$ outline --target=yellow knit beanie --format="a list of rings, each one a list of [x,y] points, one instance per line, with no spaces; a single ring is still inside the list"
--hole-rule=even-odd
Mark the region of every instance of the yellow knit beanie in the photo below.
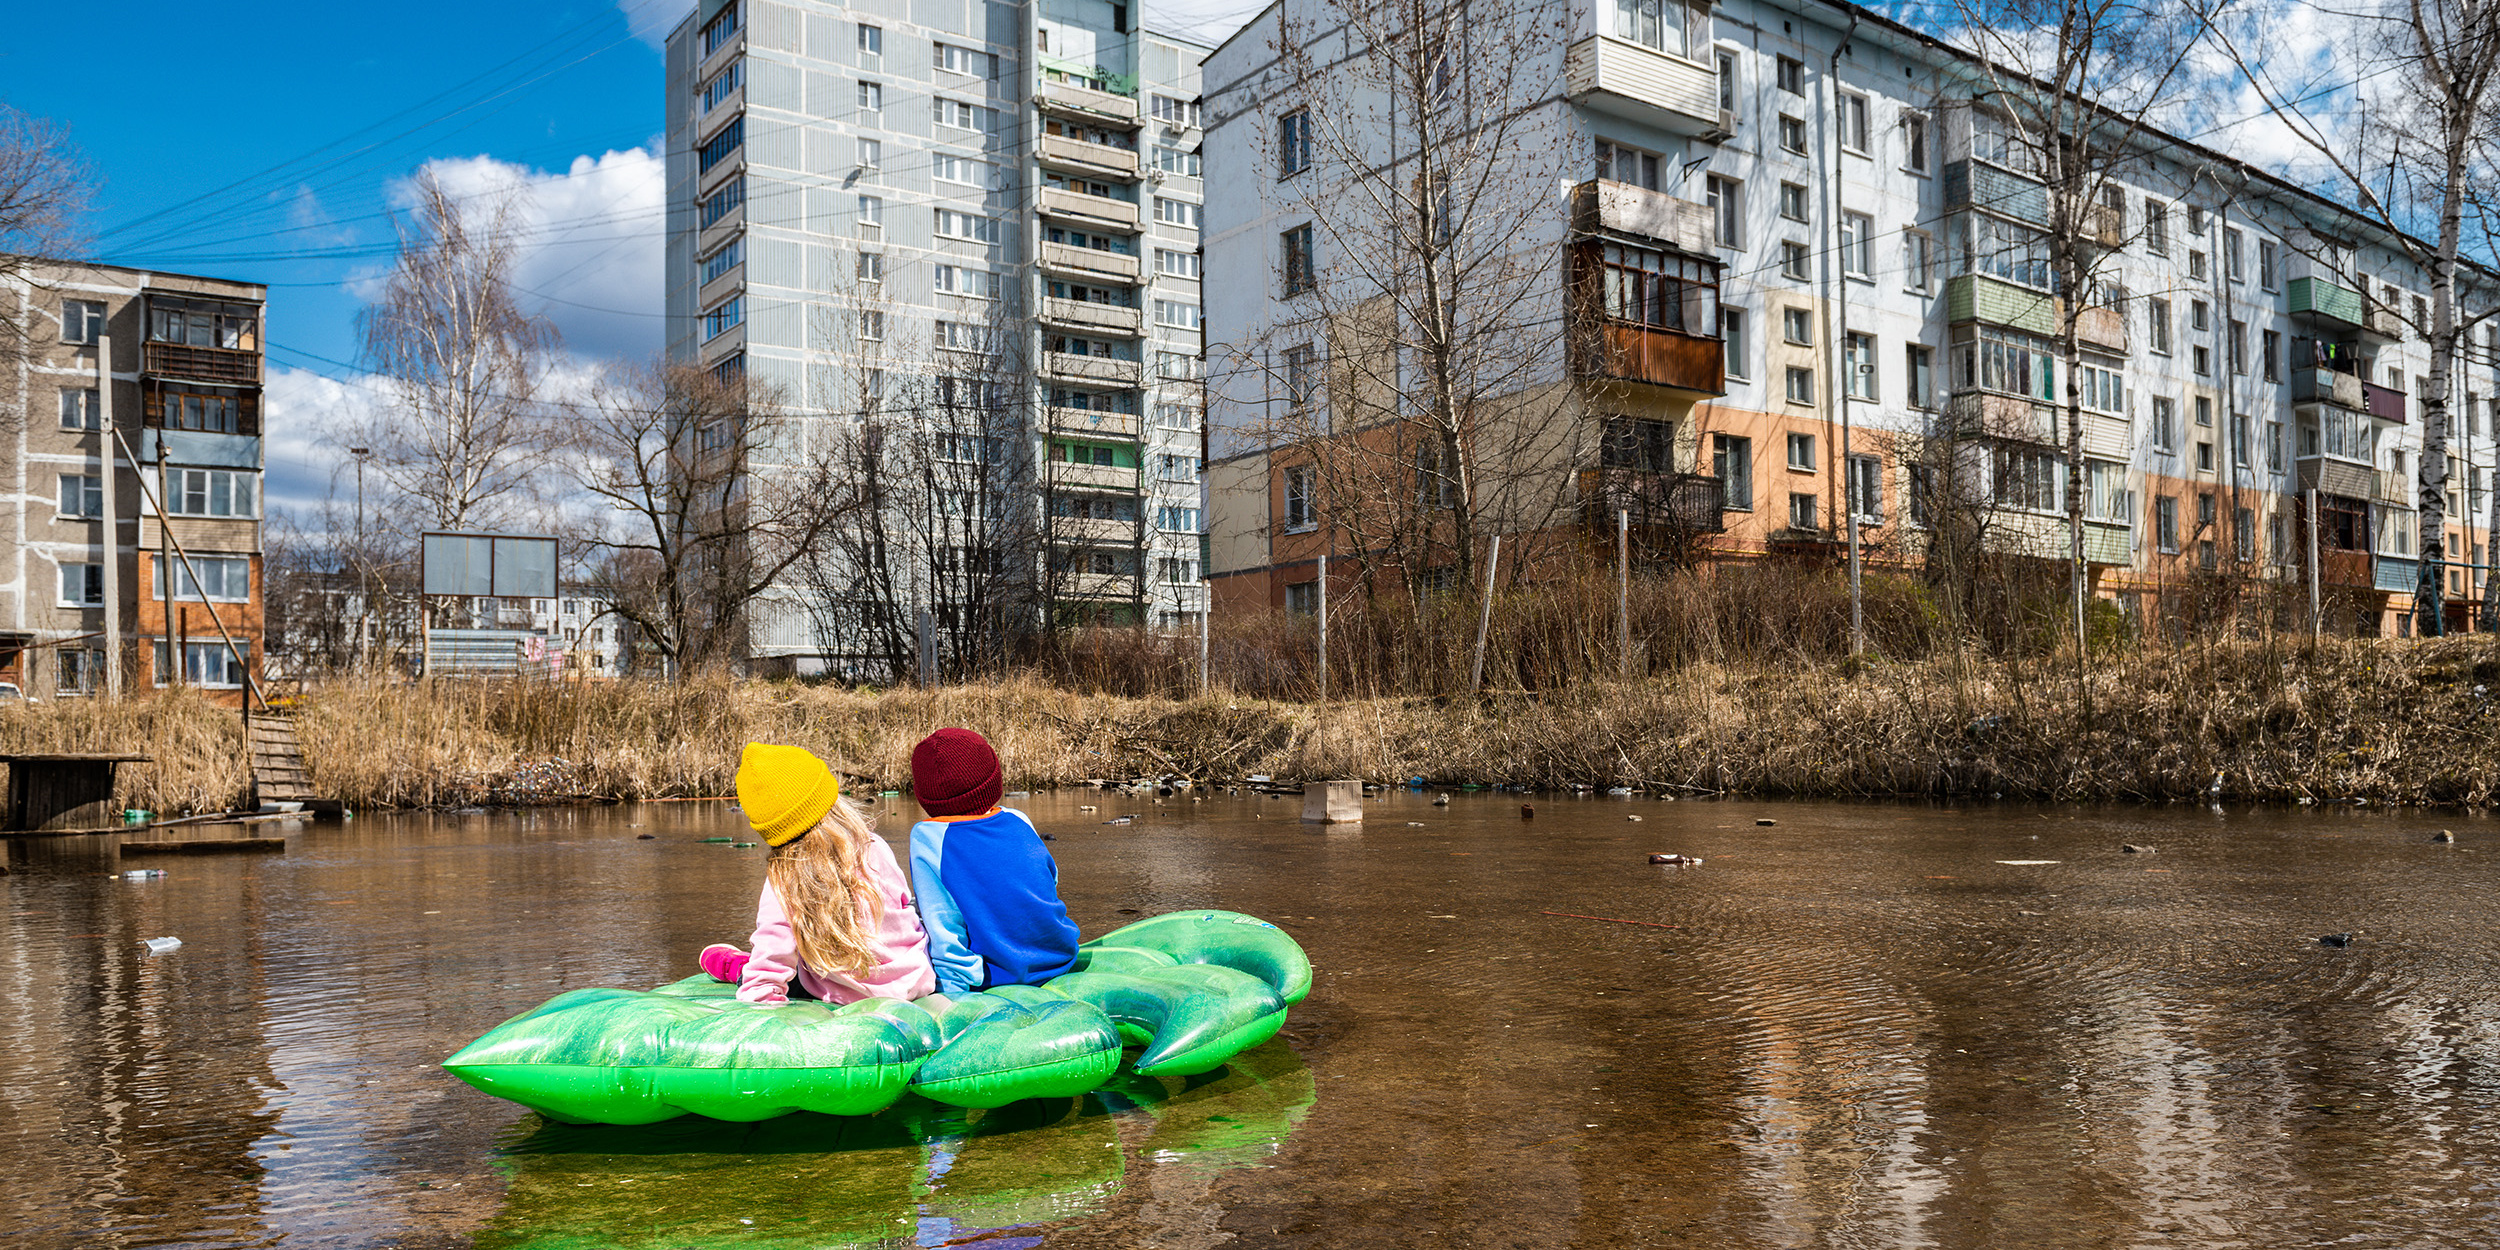
[[[793,746],[753,743],[745,745],[734,781],[738,800],[752,827],[769,845],[778,847],[799,837],[817,824],[834,806],[840,795],[838,780],[824,763],[808,751]]]

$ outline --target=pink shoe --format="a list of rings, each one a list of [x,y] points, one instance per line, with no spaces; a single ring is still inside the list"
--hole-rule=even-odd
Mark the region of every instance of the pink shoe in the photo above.
[[[713,944],[700,951],[698,962],[703,971],[718,981],[737,985],[742,979],[743,970],[750,957],[748,952],[727,944]]]

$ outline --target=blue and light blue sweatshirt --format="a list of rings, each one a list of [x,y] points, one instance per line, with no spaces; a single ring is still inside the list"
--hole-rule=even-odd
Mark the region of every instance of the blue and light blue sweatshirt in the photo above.
[[[910,841],[911,875],[939,992],[950,994],[989,987],[1039,983],[1072,970],[1080,936],[1057,893],[1057,866],[1026,815],[1003,806],[982,815],[926,819],[913,826]]]

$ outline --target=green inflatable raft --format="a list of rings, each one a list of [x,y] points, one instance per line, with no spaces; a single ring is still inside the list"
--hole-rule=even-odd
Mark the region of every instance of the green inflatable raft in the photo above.
[[[690,1114],[731,1121],[759,1121],[798,1111],[864,1116],[884,1109],[908,1092],[957,1107],[990,1108],[1029,1098],[1075,1096],[1105,1085],[1121,1070],[1125,1046],[1143,1047],[1128,1067],[1144,1077],[1206,1073],[1273,1036],[1310,988],[1310,964],[1296,941],[1272,924],[1237,912],[1191,911],[1148,918],[1082,945],[1076,969],[1041,986],[1016,986],[912,1002],[877,998],[838,1007],[804,1000],[772,1008],[737,1001],[734,986],[700,975],[647,992],[605,988],[569,991],[488,1031],[445,1061],[446,1070],[475,1087],[565,1123],[644,1125]]]

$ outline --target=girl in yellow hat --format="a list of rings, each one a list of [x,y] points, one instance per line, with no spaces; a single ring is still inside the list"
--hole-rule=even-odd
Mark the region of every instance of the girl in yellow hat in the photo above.
[[[752,743],[745,746],[736,776],[737,797],[752,827],[771,848],[749,952],[721,943],[704,949],[699,960],[704,970],[718,980],[739,984],[738,999],[772,1006],[788,1001],[788,987],[794,977],[805,992],[827,1002],[846,1003],[872,997],[915,999],[934,992],[936,983],[908,876],[859,808],[841,795],[838,780],[821,760],[799,747]]]

